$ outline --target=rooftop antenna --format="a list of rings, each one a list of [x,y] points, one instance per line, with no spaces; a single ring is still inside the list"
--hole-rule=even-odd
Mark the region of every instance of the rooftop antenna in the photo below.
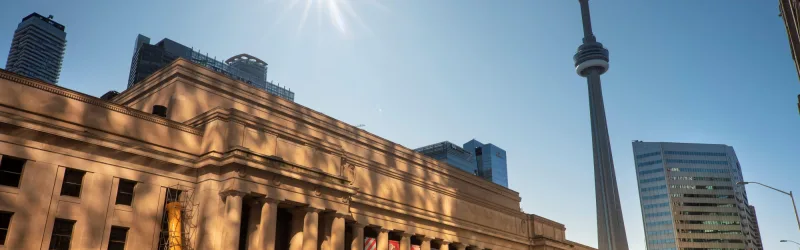
[[[367,126],[364,124],[360,124],[356,125],[357,128],[361,128]]]

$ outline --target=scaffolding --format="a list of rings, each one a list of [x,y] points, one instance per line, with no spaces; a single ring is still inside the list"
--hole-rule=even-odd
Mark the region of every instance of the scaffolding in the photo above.
[[[158,250],[192,250],[192,243],[197,227],[194,219],[198,204],[194,200],[195,193],[193,188],[185,185],[178,184],[169,187],[166,193],[163,216]]]

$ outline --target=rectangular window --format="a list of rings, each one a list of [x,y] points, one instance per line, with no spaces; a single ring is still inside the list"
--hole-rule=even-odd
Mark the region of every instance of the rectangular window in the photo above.
[[[2,158],[0,161],[0,185],[15,187],[19,187],[19,185],[24,164],[25,164],[27,160],[15,158],[7,156],[2,156]]]
[[[11,212],[4,211],[0,211],[0,246],[5,245],[5,242],[8,231],[13,213]]]
[[[118,190],[116,200],[116,204],[131,206],[133,201],[134,189],[136,182],[130,180],[120,179],[118,186]]]
[[[75,221],[56,218],[54,225],[50,243],[49,250],[69,250],[70,247],[70,243],[75,222]]]
[[[126,241],[127,235],[129,228],[123,227],[112,226],[109,239],[108,250],[124,250]]]
[[[67,196],[80,197],[81,188],[82,182],[85,172],[75,169],[67,168],[63,179],[61,193],[62,196]]]

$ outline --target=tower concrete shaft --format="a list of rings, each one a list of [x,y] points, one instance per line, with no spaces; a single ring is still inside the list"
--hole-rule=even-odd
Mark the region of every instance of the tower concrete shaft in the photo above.
[[[598,250],[628,250],[627,240],[619,197],[605,113],[600,77],[609,67],[609,53],[596,39],[592,31],[588,0],[579,0],[581,7],[584,35],[583,41],[574,57],[576,69],[576,73],[583,77],[587,78],[591,121],[594,162],[596,201],[598,229]]]

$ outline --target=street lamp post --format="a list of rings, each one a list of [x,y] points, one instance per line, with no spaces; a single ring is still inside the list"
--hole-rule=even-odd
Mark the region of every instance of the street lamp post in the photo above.
[[[793,195],[791,191],[787,192],[775,188],[758,182],[737,182],[736,185],[756,184],[760,185],[790,196],[794,210],[796,217],[799,231],[800,229],[800,215],[798,215],[798,214],[795,202]],[[782,240],[782,242],[791,242],[798,243],[793,241],[788,240]]]
[[[790,242],[795,244],[799,246],[800,246],[800,243],[790,240],[782,240],[779,242],[784,242],[786,243]]]

